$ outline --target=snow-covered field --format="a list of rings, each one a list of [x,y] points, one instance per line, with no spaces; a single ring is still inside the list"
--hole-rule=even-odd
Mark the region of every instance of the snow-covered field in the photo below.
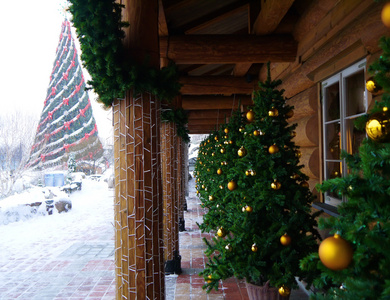
[[[82,190],[73,192],[69,197],[72,202],[72,209],[66,213],[58,213],[55,208],[52,215],[45,214],[46,208],[44,202],[41,210],[42,214],[36,214],[32,217],[22,218],[18,221],[5,225],[0,222],[0,261],[5,258],[10,259],[24,258],[26,253],[30,252],[42,251],[42,256],[48,251],[61,253],[73,240],[81,240],[91,232],[99,232],[95,228],[107,228],[107,226],[113,227],[112,223],[114,219],[113,204],[113,189],[108,189],[107,182],[84,179],[83,182]],[[0,201],[0,207],[3,200],[3,207],[12,205],[9,203],[29,203],[45,200],[43,196],[42,188],[35,188],[31,190]],[[57,241],[58,249],[45,249],[45,245],[54,240]],[[90,231],[88,230],[94,228],[94,230]],[[102,236],[102,238],[111,238]]]

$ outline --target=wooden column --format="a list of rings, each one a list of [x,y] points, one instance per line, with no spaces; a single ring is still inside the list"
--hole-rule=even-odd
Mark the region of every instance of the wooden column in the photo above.
[[[116,265],[117,299],[164,299],[164,282],[162,224],[162,198],[160,156],[160,102],[152,95],[148,93],[136,94],[131,90],[126,93],[125,99],[118,99],[114,101],[113,110],[114,130],[115,186],[115,261]],[[128,51],[128,55],[141,64],[149,57],[149,67],[159,68],[158,45],[158,1],[130,0],[122,0],[121,3],[125,5],[123,12],[123,19],[131,24],[126,30],[125,46]]]

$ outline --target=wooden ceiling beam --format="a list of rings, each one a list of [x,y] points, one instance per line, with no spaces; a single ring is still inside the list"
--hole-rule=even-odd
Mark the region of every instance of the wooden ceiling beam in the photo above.
[[[297,44],[291,35],[282,34],[284,35],[269,35],[265,36],[245,35],[185,35],[165,37],[160,37],[160,56],[173,60],[176,64],[225,64],[248,63],[281,62],[291,62],[295,61],[297,50]]]
[[[259,14],[254,24],[252,33],[256,35],[264,35],[269,34],[275,31],[275,30],[279,25],[281,21],[288,11],[295,0],[285,0],[271,1],[261,0],[261,9]]]
[[[179,78],[179,82],[182,86],[180,92],[183,95],[197,95],[218,94],[222,95],[245,94],[251,94],[255,87],[256,83],[252,82],[248,83],[245,79],[241,77],[221,76],[182,76]]]
[[[182,96],[182,108],[185,110],[201,110],[224,109],[237,109],[239,104],[246,106],[248,105],[252,105],[253,103],[250,95],[237,95],[228,97],[224,96],[205,95],[203,96]]]
[[[193,126],[188,126],[189,134],[209,134],[213,131],[219,128],[216,127],[211,125],[197,125]]]
[[[224,120],[225,117],[227,117],[231,116],[232,110],[230,109],[219,110],[215,109],[216,110],[192,110],[188,111],[188,118],[189,122],[198,119],[204,119],[215,120],[216,123],[217,121],[218,120]]]

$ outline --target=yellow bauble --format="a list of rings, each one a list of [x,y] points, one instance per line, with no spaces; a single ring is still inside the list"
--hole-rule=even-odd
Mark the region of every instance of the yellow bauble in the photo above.
[[[213,151],[212,156],[215,156],[215,153]]]
[[[220,237],[225,237],[226,235],[226,230],[222,227],[220,227],[217,232],[217,236]]]
[[[205,185],[200,186],[202,187],[203,190],[205,187]]]
[[[246,206],[245,208],[246,212],[252,212],[253,210],[254,209],[250,206]]]
[[[221,148],[220,151],[223,155],[224,154],[226,150],[224,149],[226,148]]]
[[[386,109],[384,112],[381,112],[373,114],[369,119],[366,124],[366,132],[370,139],[377,142],[389,142],[390,140],[390,116]]]
[[[255,176],[256,174],[257,173],[253,170],[250,170],[250,174],[251,176]]]
[[[222,169],[219,168],[217,171],[217,174],[220,175],[222,174]]]
[[[389,2],[385,4],[381,12],[381,19],[383,23],[386,27],[390,27],[390,2]]]
[[[298,149],[295,153],[295,155],[297,158],[301,158],[302,154]]]
[[[239,132],[242,132],[246,129],[244,127],[240,127],[239,130]]]
[[[284,246],[288,246],[291,242],[291,237],[289,236],[286,233],[280,237],[280,243]]]
[[[322,241],[319,248],[319,257],[322,263],[328,268],[332,270],[341,270],[347,268],[352,260],[353,256],[353,250],[349,242],[340,237],[337,233],[333,237],[329,237]]]
[[[221,189],[225,188],[221,185],[218,187]]]
[[[369,91],[371,93],[375,93],[379,91],[379,85],[378,87],[374,80],[370,79],[366,81],[366,87],[367,91]]]
[[[281,286],[278,290],[280,295],[284,297],[285,297],[289,296],[291,292],[290,288],[289,288],[285,286]]]
[[[251,175],[250,170],[246,170],[245,173],[246,177],[247,176]]]
[[[255,115],[253,111],[251,109],[248,113],[247,111],[246,117],[249,122],[250,122],[254,121]]]
[[[242,146],[241,147],[238,151],[238,156],[241,157],[245,156],[247,153],[246,149]]]
[[[254,243],[251,247],[252,252],[257,252],[258,250],[258,246],[255,244]]]
[[[205,282],[210,283],[212,282],[211,278],[212,280],[212,275],[210,273],[210,276],[209,274],[207,278],[209,279]]]
[[[228,189],[231,191],[235,190],[237,187],[237,185],[235,181],[230,181],[228,184]]]
[[[279,190],[281,187],[281,183],[279,182],[275,179],[274,182],[271,183],[271,188],[275,190]]]
[[[230,139],[228,143],[230,144],[233,144],[233,141],[231,140]]]
[[[260,131],[258,130],[254,130],[253,135],[255,136],[259,136],[260,135]]]
[[[214,141],[218,141],[218,137],[216,135],[214,139],[216,140]]]
[[[268,150],[270,154],[274,154],[279,152],[279,149],[277,145],[275,144],[274,144],[270,146]]]
[[[214,197],[211,195],[209,195],[209,200],[212,201],[214,200]]]
[[[277,117],[279,114],[278,110],[276,108],[272,108],[268,113],[269,116],[272,117]]]

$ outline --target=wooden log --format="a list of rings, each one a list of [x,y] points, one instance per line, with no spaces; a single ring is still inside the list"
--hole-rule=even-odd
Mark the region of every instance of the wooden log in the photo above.
[[[299,149],[302,155],[299,163],[305,166],[302,168],[302,172],[308,176],[312,179],[318,179],[320,175],[320,168],[319,163],[320,165],[319,148],[317,147],[303,147]]]
[[[219,120],[222,119],[224,120],[226,117],[230,117],[232,113],[232,110],[226,110],[220,109],[222,110],[192,110],[188,111],[188,116],[189,124],[191,124],[192,120],[199,119]]]
[[[246,94],[250,95],[253,91],[257,82],[248,83],[245,79],[241,77],[221,76],[204,76],[200,77],[196,76],[183,76],[179,78],[179,82],[182,86],[180,92],[183,95],[196,95],[219,94],[225,95],[240,94]]]
[[[297,48],[297,44],[291,35],[269,35],[265,36],[245,35],[179,35],[181,36],[160,37],[160,56],[169,58],[179,64],[224,64],[247,63],[264,63],[269,61],[278,62],[290,62],[295,61]]]
[[[293,123],[302,118],[317,113],[318,109],[318,90],[316,86],[314,86],[296,95],[292,98],[287,100],[287,104],[294,107],[294,116],[287,120],[289,123]]]
[[[261,1],[261,9],[259,14],[254,24],[253,29],[253,33],[257,35],[265,35],[274,32],[289,9],[294,2],[294,0],[264,1]]]
[[[297,121],[296,136],[294,139],[295,144],[301,147],[310,147],[319,146],[318,116],[319,115],[315,114],[314,115],[308,116]]]
[[[216,125],[194,125],[192,126],[188,126],[188,131],[189,129],[190,134],[208,134],[212,132],[213,131],[218,130],[219,127]]]
[[[226,109],[239,109],[239,104],[244,105],[252,105],[253,103],[250,95],[236,95],[228,97],[224,96],[212,95],[206,95],[202,96],[182,96],[182,108],[185,110],[193,110]]]

